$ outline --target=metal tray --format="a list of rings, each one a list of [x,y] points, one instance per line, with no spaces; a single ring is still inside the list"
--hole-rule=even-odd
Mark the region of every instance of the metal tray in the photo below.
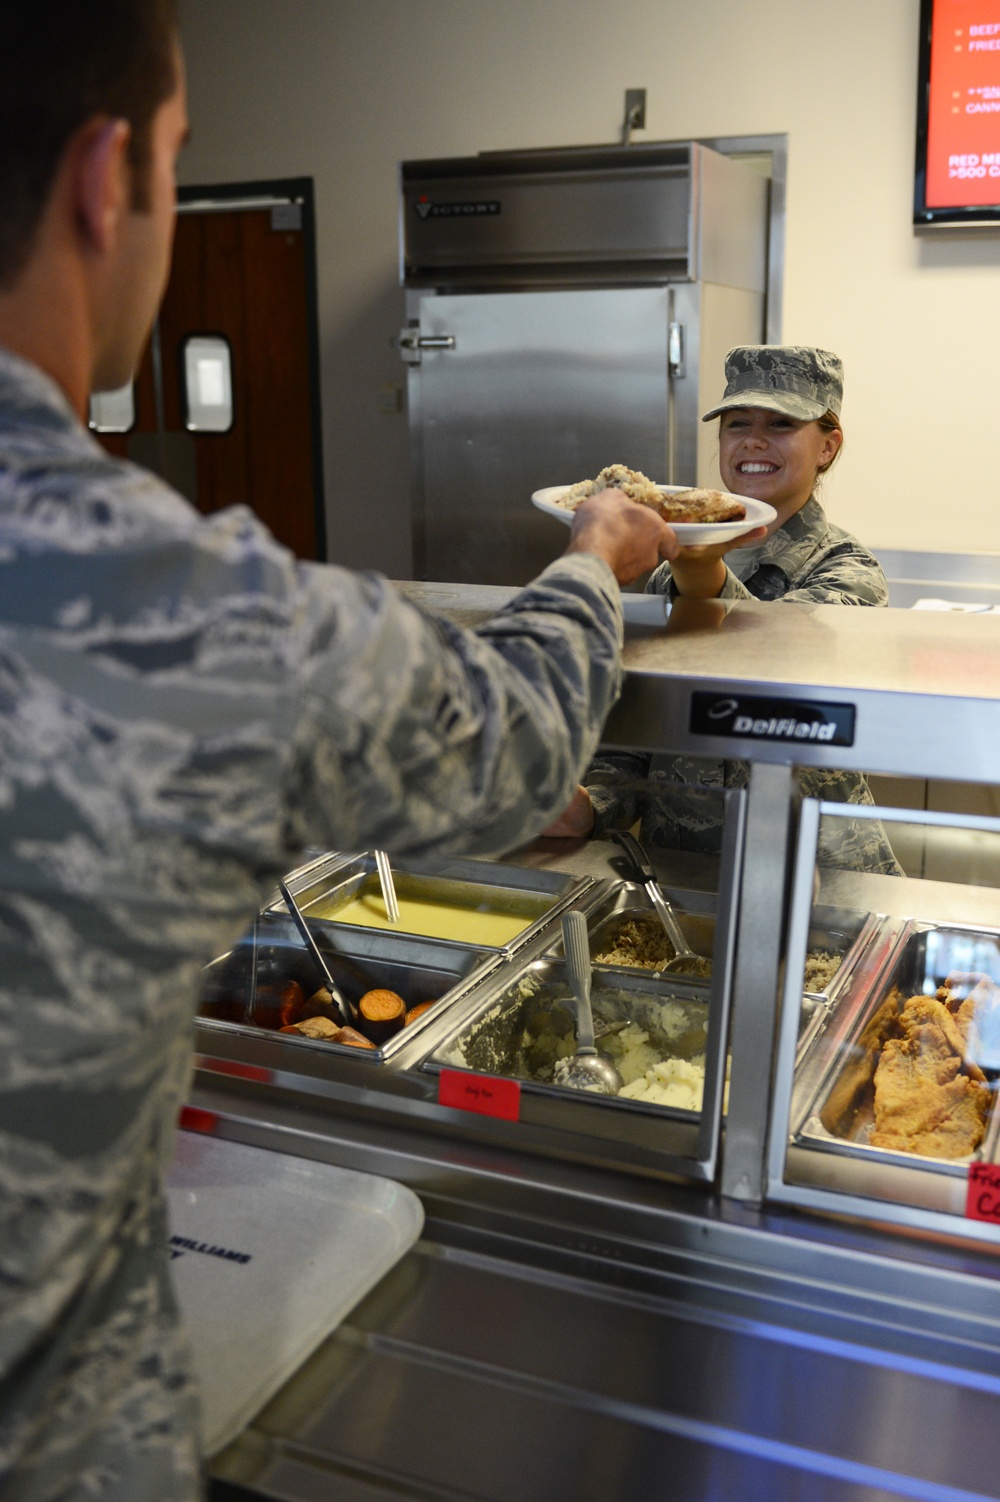
[[[959,1158],[942,1158],[873,1146],[866,1139],[871,1126],[873,1080],[881,1050],[868,1050],[861,1036],[896,989],[903,999],[922,993],[932,995],[950,972],[960,967],[953,962],[955,954],[969,954],[977,940],[981,940],[980,953],[995,955],[996,979],[1000,982],[1000,934],[956,925],[941,926],[907,921],[900,926],[885,964],[865,990],[856,995],[849,1015],[824,1049],[825,1067],[813,1074],[816,1087],[793,1103],[793,1138],[794,1144],[870,1164],[883,1164],[966,1179],[970,1161],[995,1159],[1000,1120],[994,1095],[983,1141],[973,1154]]]
[[[635,882],[621,881],[613,883],[600,899],[592,903],[587,914],[591,957],[595,957],[610,948],[619,926],[629,919],[647,918],[654,912],[642,886]],[[714,911],[699,911],[696,905],[706,903],[706,894],[672,892],[670,896],[682,931],[693,949],[710,962],[713,954],[716,922]],[[601,964],[596,967],[611,974],[641,975],[654,980],[659,984],[671,983],[678,978],[675,972],[666,973],[641,966]],[[696,986],[702,995],[709,987],[709,977],[683,975],[683,980]],[[563,953],[561,934],[557,933],[549,951],[553,957],[560,958]]]
[[[563,961],[547,956],[520,968],[507,966],[493,973],[464,1006],[422,1067],[426,1069],[460,1069],[518,1079],[525,1091],[615,1111],[667,1112],[696,1121],[701,1113],[680,1107],[582,1092],[552,1083],[551,1070],[559,1051],[572,1052],[576,1036],[575,1009]],[[709,1008],[703,989],[675,976],[668,992],[661,982],[654,983],[648,972],[596,969],[593,976],[592,1003],[598,1034],[602,1023],[612,1025],[604,1045],[611,1054],[621,1025],[633,1021],[646,1031],[663,1058],[689,1059],[705,1052]],[[674,1036],[664,1013],[673,1003],[682,1007],[686,1024]]]
[[[830,951],[842,955],[841,964],[824,988],[803,990],[802,1007],[797,1058],[801,1060],[820,1032],[826,1027],[830,1017],[846,993],[854,987],[856,974],[863,957],[884,927],[887,919],[877,914],[827,906],[816,906],[812,911],[809,931],[807,957],[816,951]]]
[[[476,943],[458,938],[440,938],[433,941],[509,955],[520,951],[538,935],[547,921],[580,900],[596,884],[592,878],[466,859],[425,860],[416,858],[393,858],[392,866],[398,895],[476,912],[494,912],[524,917],[527,926],[509,941],[500,944]],[[316,917],[319,909],[324,909],[324,920],[354,932],[374,931],[331,919],[329,909],[345,906],[360,894],[379,891],[374,852],[349,855],[331,853],[291,873],[286,882],[307,917]],[[274,893],[267,906],[269,912],[282,914],[285,910],[280,894]]]
[[[815,908],[809,933],[809,951],[830,950],[842,956],[842,963],[825,988],[803,993],[799,1053],[800,1059],[822,1029],[848,987],[858,963],[887,920],[876,914],[852,909],[827,906]],[[628,918],[647,917],[653,910],[640,883],[619,882],[590,908],[588,920],[591,957],[597,956],[610,946],[618,925]],[[710,907],[706,912],[706,894],[675,892],[671,895],[683,934],[696,952],[709,959],[713,958],[716,918]],[[672,984],[677,978],[676,973],[636,966],[615,966],[599,964],[596,969],[613,974],[640,974],[651,978],[658,984]],[[703,994],[710,988],[710,978],[691,975],[683,979]],[[556,958],[563,956],[562,937],[557,937],[549,952]]]
[[[373,1051],[282,1032],[262,1022],[266,987],[272,981],[291,980],[300,983],[307,997],[323,983],[290,917],[265,912],[258,921],[253,934],[208,967],[199,1016],[258,1037],[264,1036],[290,1049],[318,1050],[371,1063],[385,1063],[410,1045],[448,1006],[474,988],[499,962],[497,954],[451,943],[315,921],[309,925],[338,985],[353,1003],[369,989],[385,987],[399,993],[410,1007],[431,999],[436,1005]]]
[[[418,1239],[425,1216],[415,1193],[391,1179],[181,1130],[177,1135],[175,1157],[167,1177],[171,1232],[171,1276],[184,1316],[201,1393],[203,1449],[208,1456],[227,1446],[321,1342]]]

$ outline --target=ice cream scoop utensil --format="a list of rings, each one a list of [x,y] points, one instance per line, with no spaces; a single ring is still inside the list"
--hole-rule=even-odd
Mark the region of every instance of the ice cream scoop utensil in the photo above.
[[[388,854],[382,850],[375,850],[375,858],[383,899],[385,905],[387,917],[390,923],[399,924],[400,914]]]
[[[629,1018],[622,1018],[608,1023],[597,1017],[594,1021],[594,1029],[595,1043],[605,1036],[616,1034],[629,1025]]]
[[[611,836],[626,853],[648,897],[675,952],[661,969],[668,971],[691,971],[693,967],[701,964],[704,960],[689,945],[680,927],[673,909],[660,887],[647,853],[637,840],[630,834],[618,831],[611,831]]]
[[[562,927],[568,979],[576,1002],[578,1047],[574,1055],[560,1062],[562,1069],[557,1066],[556,1079],[558,1083],[580,1089],[598,1090],[607,1094],[617,1094],[623,1083],[620,1074],[612,1062],[597,1051],[594,1042],[594,1027],[591,1003],[591,963],[586,920],[582,912],[570,911],[563,916]]]
[[[287,908],[315,964],[323,982],[340,1014],[345,1026],[357,1026],[357,1012],[339,989],[311,932],[297,903],[283,880],[279,879],[278,886]]]

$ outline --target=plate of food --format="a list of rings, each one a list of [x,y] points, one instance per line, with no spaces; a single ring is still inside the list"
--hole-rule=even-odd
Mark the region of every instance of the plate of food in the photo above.
[[[615,464],[606,467],[596,478],[569,485],[547,487],[534,492],[531,498],[535,507],[569,524],[578,505],[589,496],[609,488],[619,488],[632,500],[652,507],[671,525],[682,545],[688,546],[718,543],[734,539],[758,527],[770,524],[777,517],[773,506],[753,498],[707,488],[659,484],[623,465]]]

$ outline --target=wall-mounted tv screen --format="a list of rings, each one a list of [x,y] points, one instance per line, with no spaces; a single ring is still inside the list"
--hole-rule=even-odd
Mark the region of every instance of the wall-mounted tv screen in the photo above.
[[[921,0],[921,23],[914,223],[917,230],[1000,224],[1000,0]]]

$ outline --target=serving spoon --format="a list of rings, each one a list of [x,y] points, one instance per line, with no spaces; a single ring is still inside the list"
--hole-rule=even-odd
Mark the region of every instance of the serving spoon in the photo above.
[[[340,1014],[345,1026],[357,1026],[358,1019],[356,1010],[338,987],[294,897],[283,880],[279,879],[277,885],[287,908],[318,970],[323,982]]]
[[[591,965],[586,920],[583,913],[572,911],[564,914],[562,921],[563,941],[568,977],[576,1003],[577,1017],[577,1049],[573,1056],[558,1060],[554,1074],[554,1082],[564,1086],[608,1094],[617,1094],[623,1084],[621,1076],[612,1061],[597,1051],[594,1041],[594,1026],[591,1002]]]
[[[673,909],[658,882],[647,852],[633,835],[619,831],[610,831],[610,837],[618,843],[627,855],[646,893],[675,952],[672,958],[660,967],[660,973],[671,971],[690,973],[704,965],[704,958],[694,951],[684,936]]]

